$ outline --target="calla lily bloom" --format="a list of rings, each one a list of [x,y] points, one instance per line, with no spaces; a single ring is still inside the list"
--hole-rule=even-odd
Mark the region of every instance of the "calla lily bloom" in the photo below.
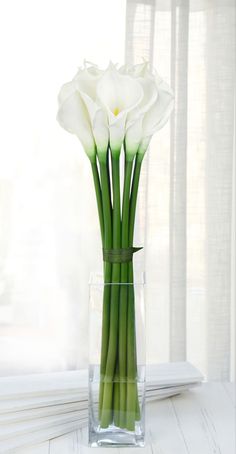
[[[134,156],[136,152],[143,137],[143,131],[142,127],[143,119],[146,113],[150,110],[152,106],[155,102],[158,96],[158,93],[155,82],[149,78],[143,78],[139,77],[137,80],[143,88],[143,96],[142,100],[135,109],[134,109],[128,114],[127,123],[127,129],[125,139],[127,153],[132,157]]]
[[[125,140],[126,148],[131,155],[135,155],[137,151],[141,152],[147,149],[147,143],[149,144],[152,136],[154,133],[163,127],[168,119],[173,108],[173,93],[169,86],[163,81],[157,73],[153,74],[149,72],[146,62],[145,63],[134,68],[134,73],[140,75],[137,79],[143,86],[144,96],[142,102],[137,106],[136,111],[130,113]],[[137,116],[137,121],[132,121],[136,114]],[[145,77],[140,77],[141,73]]]
[[[95,144],[88,112],[84,103],[80,95],[75,86],[74,81],[66,84],[62,87],[58,97],[59,104],[59,108],[57,116],[57,119],[61,126],[69,132],[76,135],[78,137],[82,144],[86,153],[92,162],[95,158]]]
[[[109,145],[113,155],[119,156],[124,140],[127,159],[133,159],[138,150],[144,150],[144,143],[147,143],[147,137],[151,139],[152,135],[158,130],[162,128],[168,119],[173,107],[173,94],[168,85],[163,82],[156,72],[150,70],[148,62],[144,62],[133,66],[129,64],[117,69],[116,65],[110,63],[105,71],[100,69],[94,64],[86,62],[84,68],[80,68],[73,80],[63,86],[58,97],[59,105],[58,120],[62,126],[70,132],[76,134],[82,143],[89,157],[94,156],[95,146],[99,160],[106,160],[107,151]]]
[[[103,73],[95,67],[91,66],[79,71],[75,77],[75,85],[79,93],[85,104],[90,118],[91,126],[96,144],[98,156],[99,158],[105,155],[107,151],[109,138],[108,121],[106,113],[102,107],[98,104],[97,99],[97,87]]]
[[[150,109],[145,115],[143,119],[142,128],[142,132],[143,136],[142,140],[140,144],[139,153],[142,149],[144,153],[147,148],[147,143],[149,143],[153,135],[165,125],[168,120],[174,105],[174,98],[173,93],[169,86],[163,81],[158,81],[157,85],[158,91],[158,96],[155,102]]]
[[[129,76],[120,74],[114,65],[110,64],[98,83],[97,91],[98,99],[105,109],[108,115],[110,138],[110,145],[112,153],[119,153],[124,139],[127,116],[130,111],[134,109],[141,102],[143,95],[143,90],[141,84]]]

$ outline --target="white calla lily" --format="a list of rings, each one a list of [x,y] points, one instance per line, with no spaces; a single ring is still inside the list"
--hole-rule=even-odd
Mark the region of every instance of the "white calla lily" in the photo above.
[[[132,160],[135,155],[136,154],[142,139],[142,129],[143,115],[141,115],[126,131],[125,142],[126,156],[127,160]]]
[[[132,111],[128,113],[127,120],[127,127],[128,127],[143,114],[144,114],[149,110],[156,100],[158,95],[157,88],[155,83],[152,79],[148,78],[137,78],[137,80],[140,84],[142,86],[143,92],[143,97],[141,101]]]
[[[126,64],[122,66],[119,68],[119,72],[122,74],[128,74],[132,76],[133,77],[143,77],[147,75],[149,63],[147,61],[143,61],[143,63],[135,64],[137,65]]]
[[[137,155],[142,161],[142,159],[148,148],[151,140],[152,136],[147,136],[141,139],[138,149]]]
[[[147,61],[143,61],[143,63],[138,64],[134,65],[130,71],[134,77],[144,77],[150,74],[149,69],[149,63]]]
[[[72,82],[64,85],[61,90],[58,98],[59,102],[59,108],[57,116],[57,119],[61,126],[69,132],[76,135],[78,137],[82,144],[86,153],[91,161],[94,160],[96,155],[95,150],[95,144],[91,127],[91,125],[87,110],[82,99],[75,86],[73,80]]]
[[[142,132],[140,132],[140,121],[135,123],[127,130],[126,137],[127,148],[131,150],[131,152],[136,153],[137,151],[144,154],[148,147],[152,136],[156,132],[162,128],[168,120],[172,110],[173,109],[174,99],[173,93],[169,86],[164,82],[162,80],[157,74],[155,77],[156,92],[157,94],[155,101],[151,104],[149,106],[142,118],[142,127],[141,125]],[[138,143],[138,138],[141,137],[139,146]]]
[[[131,111],[128,115],[127,120],[127,129],[125,139],[126,147],[126,153],[132,156],[136,153],[143,134],[142,124],[144,116],[150,109],[155,102],[158,96],[157,88],[155,83],[152,79],[148,78],[138,78],[138,80],[141,85],[143,89],[143,96],[142,100],[136,108]]]
[[[96,68],[91,68],[93,67],[87,68],[87,67],[83,69],[79,69],[79,70],[74,78],[75,83],[76,87],[79,91],[87,94],[92,100],[96,100],[96,94],[97,84],[101,76],[101,72],[98,72]]]
[[[125,127],[127,114],[139,104],[143,96],[143,90],[140,83],[129,76],[120,74],[118,70],[114,66],[110,64],[98,83],[97,90],[98,101],[103,105],[106,110],[108,115],[110,135],[110,145],[112,152],[116,153],[120,151],[125,134]]]
[[[110,119],[109,126],[109,142],[111,150],[111,152],[115,155],[119,156],[124,138],[125,132],[126,116],[126,112],[122,112],[119,116],[120,117],[112,119],[110,116],[109,121]]]
[[[169,86],[162,81],[158,85],[158,96],[155,102],[147,112],[144,117],[143,122],[143,137],[151,136],[157,131],[163,127],[167,121],[173,108],[174,98],[173,93]]]
[[[75,92],[75,86],[73,81],[69,81],[71,82],[66,83],[62,86],[58,95],[58,102],[59,106],[70,96]]]
[[[119,73],[123,75],[124,75],[128,73],[128,69],[129,65],[128,64],[124,64],[126,65],[122,65],[119,69]]]
[[[94,76],[98,76],[103,72],[98,66],[98,65],[91,62],[87,60],[84,60],[84,67],[90,74]]]
[[[97,86],[99,81],[101,77],[102,72],[95,67],[90,67],[78,72],[75,78],[75,83],[76,87],[82,98],[87,108],[91,122],[92,129],[96,144],[98,157],[101,158],[106,154],[108,146],[109,136],[108,124],[107,117],[104,111],[101,107],[97,102]]]
[[[106,156],[108,147],[109,139],[109,132],[107,119],[106,114],[101,108],[99,108],[94,115],[93,119],[92,128],[97,148],[97,153],[100,160],[106,160]]]

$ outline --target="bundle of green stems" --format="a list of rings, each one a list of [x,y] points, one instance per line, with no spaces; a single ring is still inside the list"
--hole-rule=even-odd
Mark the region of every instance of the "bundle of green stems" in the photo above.
[[[131,431],[135,431],[135,421],[140,420],[140,413],[137,384],[137,363],[135,329],[135,300],[133,268],[133,262],[131,258],[129,262],[117,262],[104,261],[104,282],[103,305],[101,351],[100,372],[99,407],[99,422],[101,428],[106,428],[111,424]],[[139,182],[143,153],[129,154],[124,148],[124,173],[123,184],[121,184],[120,173],[120,153],[112,153],[109,148],[106,153],[98,156],[91,162],[97,202],[102,242],[104,251],[124,250],[133,246],[135,215]]]

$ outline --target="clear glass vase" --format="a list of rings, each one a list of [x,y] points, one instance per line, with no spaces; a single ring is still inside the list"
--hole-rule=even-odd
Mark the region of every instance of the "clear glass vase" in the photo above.
[[[144,447],[145,425],[145,316],[144,293],[144,274],[133,283],[103,283],[102,277],[97,274],[92,274],[90,282],[89,329],[89,443],[90,447],[113,446],[135,446]]]

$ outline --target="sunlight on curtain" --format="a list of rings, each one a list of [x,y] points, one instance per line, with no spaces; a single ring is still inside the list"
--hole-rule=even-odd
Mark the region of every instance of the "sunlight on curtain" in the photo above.
[[[170,83],[175,93],[175,109],[170,123],[153,140],[147,157],[142,191],[147,197],[141,196],[139,202],[139,218],[147,213],[145,230],[146,234],[145,266],[147,277],[148,355],[150,361],[157,361],[188,359],[200,368],[209,379],[227,379],[234,375],[230,357],[234,356],[234,324],[231,320],[234,304],[231,300],[231,267],[233,250],[231,246],[232,198],[233,191],[232,178],[233,156],[235,68],[235,5],[234,1],[152,0],[127,0],[126,61],[136,63],[142,61],[143,57],[150,60],[164,79]]]

